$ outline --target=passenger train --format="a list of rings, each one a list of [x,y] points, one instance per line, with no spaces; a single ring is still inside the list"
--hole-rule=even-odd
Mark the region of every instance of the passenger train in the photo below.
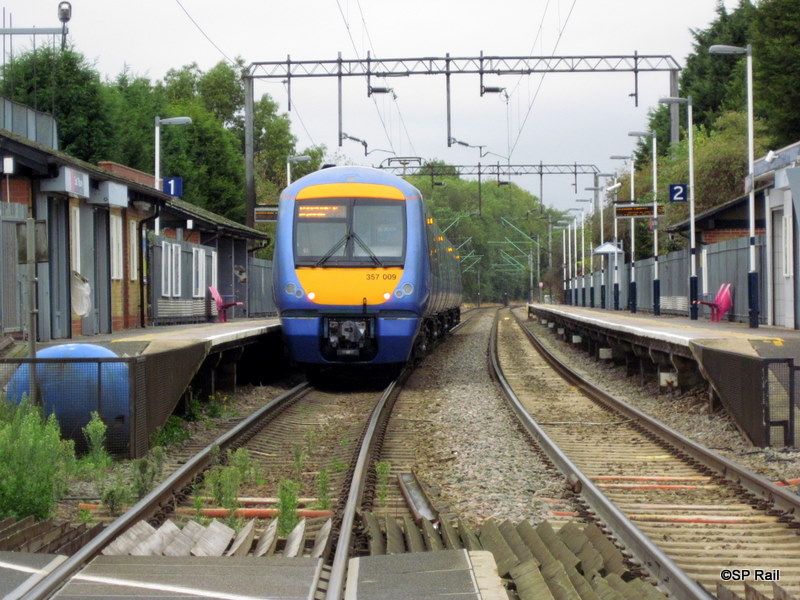
[[[294,360],[313,369],[325,365],[348,364],[359,365],[403,363],[460,321],[461,286],[460,267],[455,250],[437,226],[426,207],[419,190],[401,178],[374,168],[356,167],[328,167],[301,178],[283,191],[279,205],[273,276],[273,291],[288,349]]]

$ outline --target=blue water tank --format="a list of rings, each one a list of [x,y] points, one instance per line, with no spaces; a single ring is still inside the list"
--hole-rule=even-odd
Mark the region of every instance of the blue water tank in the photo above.
[[[97,411],[108,427],[107,438],[108,449],[113,452],[125,452],[128,447],[130,407],[129,380],[128,365],[124,362],[113,362],[97,363],[90,360],[84,362],[62,363],[41,363],[36,366],[36,378],[44,414],[55,414],[61,427],[63,437],[75,440],[79,448],[86,442],[81,429],[89,422],[91,411]],[[113,358],[118,356],[108,348],[92,344],[66,344],[45,348],[37,352],[37,358],[57,359],[62,358],[76,359]],[[30,364],[22,364],[9,381],[6,391],[8,400],[17,403],[29,395]]]

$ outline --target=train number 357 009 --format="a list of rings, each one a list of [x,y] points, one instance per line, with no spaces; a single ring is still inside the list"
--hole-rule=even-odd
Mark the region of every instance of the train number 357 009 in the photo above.
[[[370,281],[382,279],[383,280],[397,280],[397,274],[389,273],[379,274],[381,273],[366,273],[366,279]]]

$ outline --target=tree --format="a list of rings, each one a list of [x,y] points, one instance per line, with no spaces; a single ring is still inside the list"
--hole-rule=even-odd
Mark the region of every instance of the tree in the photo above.
[[[60,149],[80,159],[95,162],[113,155],[113,129],[106,106],[102,83],[96,70],[81,54],[70,49],[62,51],[49,46],[25,53],[6,65],[3,72],[2,85],[3,96],[54,115],[58,123]]]
[[[761,0],[753,24],[753,42],[755,90],[755,101],[760,113],[766,120],[779,146],[786,145],[800,140],[800,92],[797,75],[800,70],[800,14],[796,0]]]
[[[227,127],[237,125],[241,126],[241,114],[244,104],[244,88],[242,84],[241,73],[245,67],[243,60],[238,58],[236,69],[226,62],[220,62],[210,70],[200,75],[197,84],[197,90],[206,108],[222,123]]]

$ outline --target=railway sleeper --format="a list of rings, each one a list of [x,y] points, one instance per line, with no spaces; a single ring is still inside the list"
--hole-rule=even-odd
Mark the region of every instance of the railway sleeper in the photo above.
[[[356,536],[363,542],[357,545],[372,555],[463,549],[471,551],[487,550],[492,553],[500,576],[509,590],[513,590],[521,600],[535,600],[565,597],[612,597],[611,590],[628,598],[656,599],[667,597],[643,578],[641,570],[631,564],[630,554],[622,551],[609,539],[607,529],[601,524],[585,524],[574,521],[558,522],[545,521],[535,526],[526,520],[515,523],[509,520],[499,522],[489,518],[476,529],[460,519],[444,520],[437,524],[424,518],[419,526],[408,515],[399,520],[393,516],[361,512]]]

